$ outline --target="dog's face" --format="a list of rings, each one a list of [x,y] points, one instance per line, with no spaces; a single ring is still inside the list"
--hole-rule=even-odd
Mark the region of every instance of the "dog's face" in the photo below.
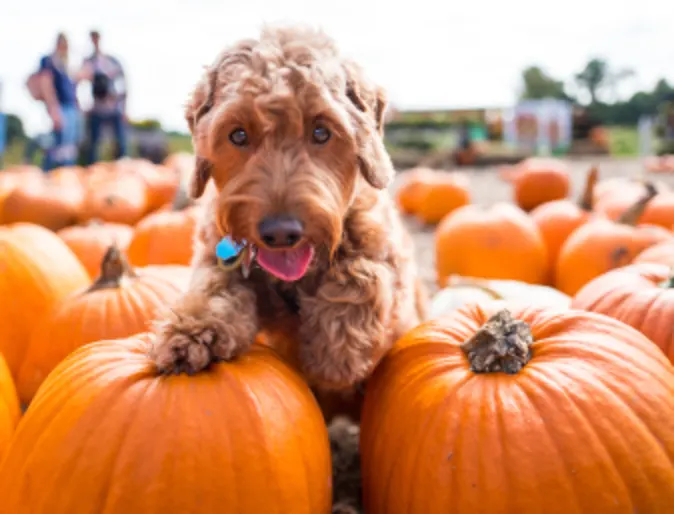
[[[200,196],[208,180],[213,179],[219,193],[216,223],[236,240],[245,240],[256,247],[260,265],[282,280],[297,280],[307,271],[316,249],[327,248],[331,254],[339,246],[345,214],[363,187],[385,188],[394,173],[381,137],[385,101],[381,92],[366,82],[356,66],[339,58],[329,40],[319,33],[270,32],[258,42],[244,42],[222,54],[197,87],[186,113],[199,161],[192,184],[192,196]]]

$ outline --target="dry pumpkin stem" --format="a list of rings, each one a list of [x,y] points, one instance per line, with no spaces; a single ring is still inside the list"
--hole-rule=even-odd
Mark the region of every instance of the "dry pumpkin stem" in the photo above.
[[[640,218],[649,202],[658,194],[658,191],[653,183],[647,181],[644,185],[646,189],[645,195],[627,209],[617,220],[620,223],[630,225],[636,225],[639,218]]]
[[[122,280],[126,277],[134,278],[138,276],[129,264],[126,258],[116,245],[112,245],[107,250],[102,260],[101,267],[101,273],[94,283],[89,287],[88,292],[111,288],[115,288],[119,287]]]
[[[596,165],[589,170],[587,174],[585,186],[582,195],[578,204],[580,208],[586,211],[591,211],[593,207],[593,198],[595,186],[598,180],[598,175],[599,171]]]
[[[469,361],[473,372],[478,373],[486,373],[503,372],[509,374],[517,374],[531,359],[530,345],[534,342],[529,325],[523,321],[514,319],[512,315],[506,308],[493,315],[470,339],[461,344],[461,348]]]

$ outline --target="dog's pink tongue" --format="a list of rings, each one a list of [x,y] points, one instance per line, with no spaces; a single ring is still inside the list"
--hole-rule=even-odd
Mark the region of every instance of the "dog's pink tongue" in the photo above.
[[[308,243],[297,248],[286,250],[271,250],[262,248],[258,248],[257,257],[258,264],[264,269],[273,275],[282,280],[290,282],[298,280],[304,276],[311,262],[314,253],[313,249]]]

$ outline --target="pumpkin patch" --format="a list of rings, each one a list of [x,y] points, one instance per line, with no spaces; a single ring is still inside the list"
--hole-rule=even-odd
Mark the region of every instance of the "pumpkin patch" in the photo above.
[[[0,392],[0,510],[6,514],[175,513],[199,512],[332,514],[587,514],[670,513],[674,500],[674,368],[673,311],[674,223],[671,217],[672,181],[666,173],[646,182],[623,161],[531,157],[504,169],[480,164],[479,153],[490,145],[479,141],[469,167],[457,170],[438,153],[398,174],[389,192],[372,190],[372,199],[390,194],[413,243],[419,282],[430,296],[423,322],[402,335],[364,383],[348,391],[324,390],[306,382],[302,357],[307,341],[291,315],[259,330],[248,352],[195,373],[159,373],[149,330],[199,276],[190,270],[195,231],[217,188],[212,179],[198,200],[187,197],[196,163],[193,153],[173,153],[161,165],[134,158],[43,172],[31,166],[16,166],[0,172]],[[382,250],[388,267],[405,265],[406,255],[394,255],[365,238],[346,251]],[[360,220],[345,216],[344,231]],[[306,279],[302,285],[308,292],[317,285]],[[362,302],[351,293],[343,303]],[[393,289],[395,301],[409,301]]]

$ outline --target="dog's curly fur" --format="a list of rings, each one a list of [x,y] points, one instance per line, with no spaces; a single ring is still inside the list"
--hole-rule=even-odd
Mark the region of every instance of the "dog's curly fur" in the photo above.
[[[283,332],[297,338],[299,363],[309,382],[318,389],[348,391],[366,379],[381,356],[400,335],[418,323],[423,314],[423,292],[416,275],[412,243],[385,188],[395,174],[382,140],[385,99],[383,91],[368,81],[358,65],[340,56],[333,42],[320,31],[296,28],[266,28],[258,40],[247,40],[225,50],[205,72],[185,110],[198,161],[190,187],[192,196],[199,198],[211,179],[218,193],[209,201],[195,241],[194,274],[190,288],[157,328],[157,340],[153,352],[158,367],[165,372],[196,372],[218,359],[231,359],[247,349],[261,330]],[[306,239],[316,251],[307,275],[295,282],[282,282],[257,267],[245,278],[240,270],[226,272],[218,267],[214,249],[224,234],[262,246],[256,227],[267,214],[289,213],[303,221]],[[312,142],[311,135],[317,119],[333,133],[323,146]],[[238,127],[248,132],[249,144],[243,149],[232,144],[227,136]]]

